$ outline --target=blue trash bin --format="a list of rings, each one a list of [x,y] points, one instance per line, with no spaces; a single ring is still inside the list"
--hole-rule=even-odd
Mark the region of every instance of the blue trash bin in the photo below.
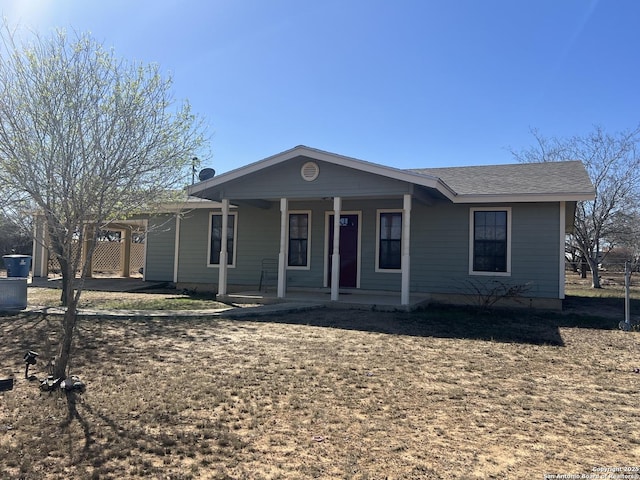
[[[2,256],[6,267],[7,273],[7,277],[13,277],[28,278],[31,265],[31,256],[27,255],[22,255],[15,254],[9,255]]]

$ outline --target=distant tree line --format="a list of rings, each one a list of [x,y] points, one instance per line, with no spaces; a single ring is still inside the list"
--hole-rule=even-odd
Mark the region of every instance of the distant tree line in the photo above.
[[[25,230],[17,226],[15,221],[4,214],[0,212],[0,255],[19,254],[32,255],[32,236]],[[2,262],[0,262],[0,269],[4,266]]]

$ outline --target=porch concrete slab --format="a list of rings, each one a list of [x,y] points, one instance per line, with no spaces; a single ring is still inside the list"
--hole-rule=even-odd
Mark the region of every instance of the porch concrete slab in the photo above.
[[[281,302],[306,303],[318,303],[330,308],[388,311],[412,311],[429,303],[430,299],[429,295],[411,295],[409,305],[401,305],[400,298],[400,293],[375,292],[371,291],[353,291],[339,294],[339,301],[331,301],[330,293],[323,290],[317,291],[288,291],[284,299],[278,298],[275,292],[265,292],[251,291],[228,294],[222,297],[223,301],[237,304],[248,303],[257,303],[268,304]]]

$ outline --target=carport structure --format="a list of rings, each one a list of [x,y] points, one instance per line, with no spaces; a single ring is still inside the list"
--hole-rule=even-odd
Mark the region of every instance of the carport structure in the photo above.
[[[87,277],[92,277],[94,273],[100,272],[127,278],[138,272],[144,267],[147,219],[132,219],[110,222],[99,227],[102,232],[109,232],[113,235],[103,235],[98,238]],[[37,215],[34,220],[34,235],[32,269],[33,277],[40,277],[47,278],[49,274],[59,269],[59,264],[55,258],[50,252],[50,246],[44,218]],[[82,264],[86,259],[88,253],[94,246],[90,235],[85,235],[85,240],[81,243],[77,241],[73,248],[81,248]],[[95,228],[95,225],[88,224],[84,227],[88,230]]]

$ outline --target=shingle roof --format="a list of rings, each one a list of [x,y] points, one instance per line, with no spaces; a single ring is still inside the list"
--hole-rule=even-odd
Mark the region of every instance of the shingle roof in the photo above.
[[[480,166],[410,169],[409,171],[425,175],[431,175],[441,179],[459,195],[508,195],[569,194],[593,192],[594,188],[583,165],[580,161],[564,161],[560,162],[532,163]]]

